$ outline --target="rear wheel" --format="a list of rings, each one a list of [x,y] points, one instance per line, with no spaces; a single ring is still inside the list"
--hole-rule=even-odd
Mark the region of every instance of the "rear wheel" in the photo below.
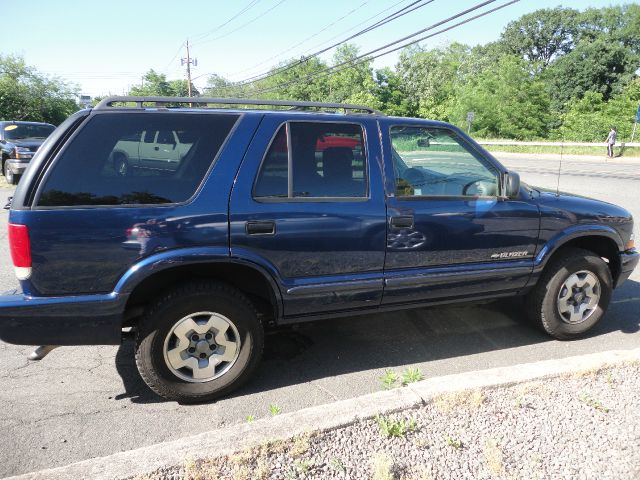
[[[221,283],[211,282],[195,282],[172,290],[152,304],[142,319],[137,338],[136,361],[140,374],[150,388],[164,398],[185,403],[209,401],[229,393],[246,381],[258,365],[262,352],[264,341],[263,329],[252,304],[240,291]]]
[[[548,265],[533,291],[527,297],[527,314],[533,322],[553,337],[560,339],[571,339],[579,336],[594,326],[603,316],[609,303],[612,291],[612,277],[607,263],[595,254],[587,250],[573,248],[562,251],[559,256]]]

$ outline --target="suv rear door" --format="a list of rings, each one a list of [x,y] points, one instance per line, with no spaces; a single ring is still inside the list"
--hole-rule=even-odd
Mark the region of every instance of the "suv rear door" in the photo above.
[[[325,115],[266,114],[247,152],[236,180],[230,201],[231,256],[250,258],[269,270],[280,284],[285,317],[379,305],[382,296],[386,217],[382,179],[380,146],[376,119],[358,115],[347,119],[333,120]]]

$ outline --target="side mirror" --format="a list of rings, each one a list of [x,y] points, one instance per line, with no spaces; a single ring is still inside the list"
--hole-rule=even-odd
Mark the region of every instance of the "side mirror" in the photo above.
[[[419,138],[417,141],[417,146],[420,147],[426,147],[426,148],[430,147],[430,142],[429,138]]]
[[[520,187],[520,177],[518,173],[510,171],[505,174],[505,191],[504,193],[507,198],[515,198],[519,195]]]

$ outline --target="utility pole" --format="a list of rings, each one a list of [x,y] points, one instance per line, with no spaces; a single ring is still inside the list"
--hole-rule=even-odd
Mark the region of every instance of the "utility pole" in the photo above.
[[[186,69],[188,84],[188,97],[192,97],[192,86],[191,69],[191,65],[197,66],[197,59],[191,58],[190,53],[189,41],[187,39],[186,44],[186,54],[187,54],[186,58],[181,58],[181,66],[186,65]]]

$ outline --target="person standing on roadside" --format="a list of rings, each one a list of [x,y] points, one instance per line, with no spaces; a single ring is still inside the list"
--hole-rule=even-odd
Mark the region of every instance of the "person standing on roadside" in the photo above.
[[[611,129],[606,140],[607,146],[607,155],[610,159],[614,157],[614,152],[613,148],[616,142],[617,132],[617,131],[616,127],[611,127]]]

